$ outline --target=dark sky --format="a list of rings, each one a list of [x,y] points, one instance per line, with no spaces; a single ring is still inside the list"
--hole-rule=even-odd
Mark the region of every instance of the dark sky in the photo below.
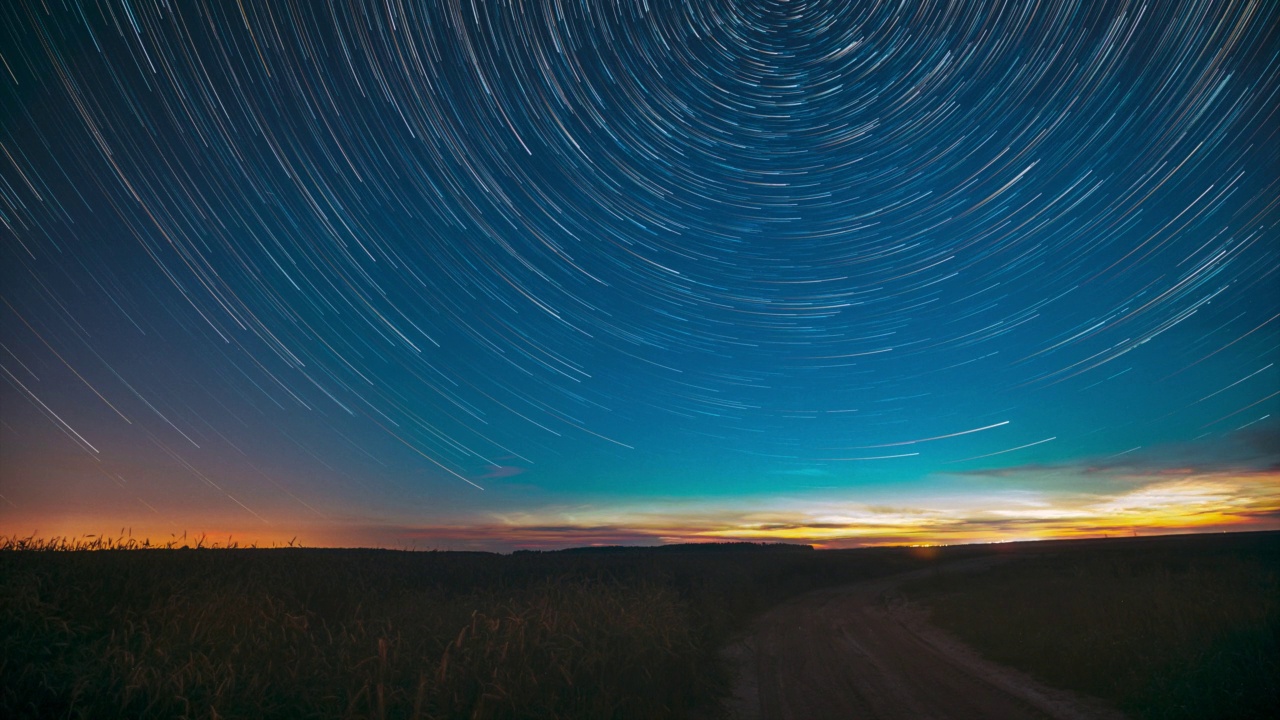
[[[83,2],[21,0],[0,6],[0,402],[0,535],[204,534],[246,542],[497,548],[732,538],[802,539],[826,545],[1023,538],[1105,533],[1280,527],[1280,6],[1273,2],[925,2],[602,0],[527,2]]]

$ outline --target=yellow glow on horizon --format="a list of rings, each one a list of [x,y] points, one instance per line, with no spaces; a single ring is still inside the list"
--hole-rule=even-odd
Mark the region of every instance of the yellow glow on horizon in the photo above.
[[[132,528],[131,537],[162,544],[181,535],[172,533],[173,523],[186,523],[188,546],[202,533],[206,544],[270,547],[294,543],[309,547],[364,547],[501,550],[599,545],[737,541],[805,543],[825,547],[977,543],[1161,533],[1280,529],[1280,473],[1224,474],[1174,472],[1153,477],[1119,478],[1120,489],[1109,493],[1032,492],[1024,486],[1008,490],[930,498],[911,497],[912,508],[860,504],[849,500],[784,498],[743,500],[739,499],[705,500],[618,508],[607,505],[524,512],[462,519],[450,524],[421,524],[282,522],[270,529],[222,522],[202,526],[198,518],[172,518],[164,526]],[[103,525],[81,518],[45,524],[41,537],[78,537],[90,532],[116,538],[130,530],[103,530]]]

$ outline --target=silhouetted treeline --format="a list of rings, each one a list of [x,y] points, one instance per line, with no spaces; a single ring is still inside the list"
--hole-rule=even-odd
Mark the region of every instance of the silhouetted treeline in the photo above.
[[[589,546],[547,551],[539,550],[515,550],[514,555],[559,553],[564,554],[632,554],[659,553],[663,554],[690,553],[799,551],[814,551],[813,545],[792,543],[757,543],[741,541],[736,542],[683,543],[652,546],[625,546],[621,545]]]

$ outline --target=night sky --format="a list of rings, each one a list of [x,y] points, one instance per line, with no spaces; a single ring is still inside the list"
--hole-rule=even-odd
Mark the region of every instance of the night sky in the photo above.
[[[317,1],[0,2],[0,535],[201,535],[240,542],[495,549],[736,539],[805,541],[834,546],[1280,527],[1280,4],[1270,1],[855,3],[838,0],[606,0],[366,2],[331,8]]]

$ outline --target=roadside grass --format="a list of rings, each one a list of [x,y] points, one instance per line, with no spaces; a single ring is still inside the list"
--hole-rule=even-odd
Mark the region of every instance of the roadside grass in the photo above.
[[[1048,684],[1080,691],[1105,699],[1134,718],[1271,718],[1280,706],[1280,533],[1258,533],[1227,536],[1177,537],[1046,545],[1039,553],[1029,544],[1022,552],[1028,556],[975,574],[937,574],[905,586],[903,592],[930,607],[933,622],[963,639],[991,659],[1026,671]]]
[[[88,717],[181,718],[678,718],[710,710],[729,680],[717,660],[718,647],[756,611],[808,589],[918,568],[933,561],[903,549],[817,552],[738,545],[602,552],[496,554],[359,550],[209,548],[201,539],[194,548],[151,549],[128,538],[44,541],[0,538],[0,715],[7,718]]]

